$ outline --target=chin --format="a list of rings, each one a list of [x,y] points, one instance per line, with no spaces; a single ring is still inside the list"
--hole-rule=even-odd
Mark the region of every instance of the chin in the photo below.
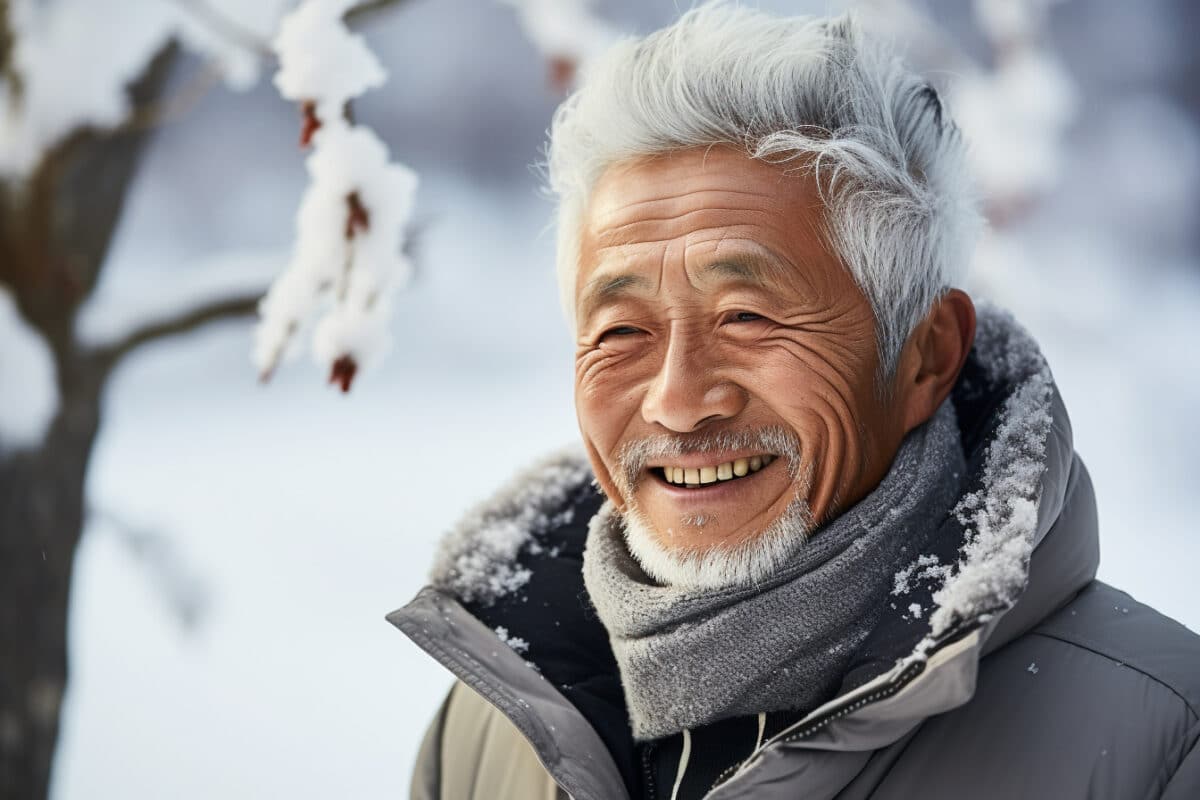
[[[805,544],[814,527],[809,506],[802,497],[796,497],[778,518],[762,530],[748,537],[740,537],[737,545],[713,544],[705,547],[667,546],[663,544],[663,537],[640,510],[632,507],[620,515],[625,540],[631,554],[648,576],[661,585],[694,591],[717,590],[753,586],[768,581],[780,571]]]

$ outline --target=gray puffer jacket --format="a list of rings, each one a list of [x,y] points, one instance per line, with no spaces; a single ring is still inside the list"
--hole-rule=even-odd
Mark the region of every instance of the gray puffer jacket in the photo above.
[[[431,585],[387,618],[460,679],[431,726],[414,769],[412,797],[427,800],[572,797],[578,800],[703,797],[713,800],[807,798],[1200,798],[1200,636],[1094,578],[1099,556],[1094,495],[1086,470],[1074,450],[1066,410],[1035,343],[1004,312],[982,308],[976,345],[953,394],[970,475],[964,495],[949,518],[936,521],[932,548],[899,569],[893,601],[847,674],[839,695],[815,710],[725,742],[728,767],[711,783],[688,787],[690,745],[676,748],[675,781],[656,779],[655,767],[621,729],[621,697],[610,652],[577,573],[587,519],[599,504],[583,456],[569,453],[550,459],[469,515],[443,542]]]

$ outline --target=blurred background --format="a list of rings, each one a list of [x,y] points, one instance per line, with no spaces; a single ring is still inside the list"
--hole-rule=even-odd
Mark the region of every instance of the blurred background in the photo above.
[[[285,365],[265,387],[250,365],[252,299],[287,262],[305,174],[297,110],[271,87],[269,60],[231,82],[211,78],[211,48],[185,47],[128,71],[145,94],[173,100],[168,112],[87,169],[63,169],[45,180],[57,193],[30,189],[6,174],[0,257],[16,259],[15,241],[32,230],[21,209],[53,197],[70,223],[98,201],[111,219],[111,237],[79,235],[98,255],[81,290],[69,258],[32,302],[0,289],[0,578],[10,587],[0,619],[5,689],[0,748],[12,752],[25,724],[13,717],[22,654],[56,648],[55,603],[65,603],[70,677],[64,693],[53,679],[21,706],[44,721],[62,713],[49,790],[53,797],[402,797],[424,727],[443,697],[451,678],[382,618],[421,588],[439,534],[522,465],[577,438],[571,394],[571,342],[556,302],[551,214],[535,169],[562,79],[528,17],[554,4],[476,0],[385,1],[352,19],[389,71],[389,82],[356,101],[354,114],[420,175],[413,246],[417,275],[395,304],[393,351],[343,396],[306,357]],[[1200,315],[1200,7],[1188,0],[1026,2],[1024,18],[996,2],[764,2],[756,4],[779,13],[830,13],[853,7],[939,85],[970,136],[993,230],[982,244],[972,290],[1011,308],[1041,342],[1073,418],[1076,445],[1096,481],[1102,541],[1101,577],[1199,631],[1197,499]],[[675,19],[682,5],[668,0],[603,0],[592,5],[595,17],[614,31],[645,32]],[[75,2],[93,52],[45,92],[91,92],[82,76],[122,36]],[[148,331],[144,323],[227,300],[209,324]],[[65,328],[45,305],[54,292],[74,292],[79,308]],[[54,376],[31,316],[56,357],[80,367]],[[51,523],[82,533],[77,544],[48,541]],[[192,22],[234,40],[240,34],[201,14]],[[208,11],[238,4],[153,0]],[[77,473],[84,489],[73,515],[68,484]],[[44,572],[58,600],[35,601]],[[0,280],[33,280],[9,262]],[[10,13],[55,3],[0,3]],[[75,352],[110,355],[99,368]]]

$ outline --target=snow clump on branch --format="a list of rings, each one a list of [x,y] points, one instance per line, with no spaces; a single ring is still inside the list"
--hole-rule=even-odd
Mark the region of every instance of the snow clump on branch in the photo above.
[[[551,81],[561,89],[569,89],[592,60],[610,46],[617,37],[613,28],[592,13],[593,0],[500,0],[515,9],[522,28],[549,65]]]
[[[950,97],[956,117],[971,143],[969,158],[993,214],[1013,211],[1056,185],[1065,159],[1065,134],[1076,116],[1080,102],[1077,89],[1065,69],[1048,44],[1048,10],[1058,0],[974,0],[976,17],[995,54],[992,70],[978,70],[958,77]]]
[[[350,33],[341,19],[356,0],[311,0],[283,19],[278,34],[272,45],[279,58],[280,68],[274,78],[275,85],[284,98],[303,104],[314,104],[310,111],[317,119],[325,121],[341,117],[344,104],[368,90],[382,85],[386,79],[386,72],[361,35]]]
[[[297,213],[297,237],[290,263],[262,300],[253,358],[264,380],[274,372],[297,331],[323,300],[333,300],[316,326],[313,341],[314,357],[329,371],[330,379],[347,391],[360,366],[382,354],[389,342],[387,327],[392,296],[407,281],[412,268],[402,249],[418,180],[409,168],[390,161],[387,146],[367,127],[349,124],[342,111],[347,102],[384,81],[387,74],[361,37],[349,31],[342,20],[351,0],[309,0],[285,18],[273,44],[282,66],[274,81],[283,96],[300,103],[304,119],[301,142],[315,147],[305,164],[311,179]]]

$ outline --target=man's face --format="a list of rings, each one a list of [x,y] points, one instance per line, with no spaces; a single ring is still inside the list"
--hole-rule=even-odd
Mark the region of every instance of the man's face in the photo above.
[[[637,515],[663,551],[696,554],[744,546],[782,519],[820,523],[861,497],[881,480],[903,433],[878,399],[874,383],[878,362],[872,309],[852,278],[820,236],[824,210],[811,177],[751,159],[731,149],[713,148],[621,163],[606,171],[593,191],[583,222],[577,289],[576,407],[581,429],[598,480],[618,507]]]

